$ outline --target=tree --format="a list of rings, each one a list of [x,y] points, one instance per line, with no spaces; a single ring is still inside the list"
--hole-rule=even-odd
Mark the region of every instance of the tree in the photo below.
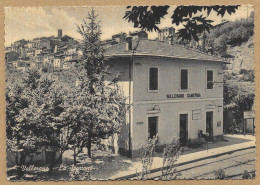
[[[12,152],[17,152],[17,163],[21,173],[21,166],[25,164],[25,157],[30,156],[32,161],[34,154],[44,146],[48,147],[54,151],[59,151],[61,147],[60,148],[59,136],[62,132],[63,124],[61,114],[64,110],[63,103],[63,93],[60,88],[51,77],[46,74],[46,76],[42,75],[38,70],[29,70],[21,81],[13,81],[7,84],[6,99],[7,105],[6,109],[7,121],[6,119],[7,127],[7,148]],[[50,164],[51,171],[55,163],[55,155]],[[18,162],[18,152],[21,155],[19,164]]]
[[[251,109],[254,103],[254,98],[255,96],[253,92],[242,91],[242,89],[235,85],[230,84],[226,83],[224,87],[224,111],[230,111],[233,113],[236,123],[241,123],[243,119],[243,111],[246,111]]]
[[[198,34],[199,34],[209,30],[212,26],[213,21],[207,18],[212,11],[216,12],[218,16],[224,16],[226,12],[230,14],[235,13],[239,6],[240,5],[230,6],[223,6],[215,5],[213,6],[177,6],[173,13],[171,17],[172,19],[172,24],[178,25],[182,24],[185,28],[178,30],[178,37],[183,41],[191,41],[192,38],[196,41],[199,41]],[[159,31],[158,25],[167,13],[170,6],[165,6],[127,6],[128,11],[125,12],[125,16],[123,18],[127,20],[134,23],[134,27],[138,27],[143,30],[152,31]],[[205,12],[206,16],[201,15],[197,17],[197,13],[201,13]]]
[[[87,138],[87,142],[88,156],[91,157],[91,144],[100,142],[100,139],[105,138],[119,131],[122,123],[125,117],[125,100],[116,82],[106,83],[106,78],[109,74],[108,71],[109,67],[104,56],[104,49],[99,45],[101,32],[100,29],[99,22],[95,13],[94,9],[88,14],[87,20],[83,20],[84,23],[78,26],[78,31],[82,37],[83,41],[81,47],[83,54],[83,58],[79,61],[78,70],[79,71],[78,78],[80,83],[73,94],[76,95],[72,104],[75,108],[84,110],[84,119],[79,117],[81,125],[81,131],[85,133],[85,138]]]

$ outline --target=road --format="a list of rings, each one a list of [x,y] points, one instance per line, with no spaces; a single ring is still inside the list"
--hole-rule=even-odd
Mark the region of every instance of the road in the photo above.
[[[202,160],[195,162],[176,167],[177,170],[176,173],[180,172],[181,174],[182,175],[177,178],[180,179],[215,179],[216,177],[214,173],[214,171],[216,171],[220,169],[223,169],[225,173],[226,178],[239,179],[241,179],[244,172],[246,169],[249,173],[255,170],[255,161],[256,153],[255,148],[250,148],[252,149],[248,149],[235,152],[228,154],[222,155],[218,157]],[[161,175],[161,171],[159,171],[151,174],[150,173],[150,178],[153,179],[158,179]]]

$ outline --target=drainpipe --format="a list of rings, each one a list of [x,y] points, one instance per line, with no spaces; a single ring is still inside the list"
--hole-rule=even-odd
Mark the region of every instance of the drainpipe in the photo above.
[[[131,58],[129,62],[129,105],[130,109],[129,114],[129,157],[132,157],[132,153],[131,148],[132,150],[131,133],[131,120],[132,122],[131,106],[133,106],[132,103],[132,96],[131,92],[132,90],[131,86],[132,74],[133,71],[131,70],[131,67],[135,66],[133,64],[133,58],[136,50],[139,45],[140,39],[140,38],[138,39],[135,47],[133,47],[132,39],[133,38],[129,37],[125,39],[127,40],[126,50],[132,50],[132,53]]]
[[[131,121],[132,121],[131,117],[132,115],[131,110],[132,110],[131,108],[132,104],[131,106],[132,101],[131,103],[132,95],[131,93],[132,89],[131,85],[132,77],[132,69],[131,69],[133,62],[133,56],[134,52],[133,52],[130,59],[129,64],[129,99],[128,97],[129,103],[129,113],[128,117],[129,121],[129,139],[128,137],[129,141],[129,157],[132,157],[132,153],[131,148],[132,150],[131,143],[132,143],[131,140]],[[132,37],[126,37],[126,41],[125,50],[127,51],[132,50]]]
[[[132,71],[131,69],[131,65],[133,62],[133,53],[131,56],[131,60],[129,62],[129,109],[130,107],[129,114],[129,157],[132,157],[131,144],[131,119],[132,121],[131,116],[132,116],[131,111],[131,97],[132,99],[131,90],[132,90],[131,85],[132,73],[131,75]]]

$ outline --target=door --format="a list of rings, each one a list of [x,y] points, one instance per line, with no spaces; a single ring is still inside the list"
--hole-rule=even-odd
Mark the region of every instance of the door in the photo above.
[[[206,112],[206,133],[208,136],[208,141],[213,141],[213,111],[209,111],[211,112]]]
[[[152,117],[148,117],[148,138],[151,139],[158,133],[158,117],[156,116]]]
[[[180,114],[180,134],[179,132],[180,142],[182,146],[183,146],[187,145],[188,137],[188,114]]]

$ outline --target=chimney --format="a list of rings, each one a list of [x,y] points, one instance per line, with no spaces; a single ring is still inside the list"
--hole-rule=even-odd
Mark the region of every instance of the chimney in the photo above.
[[[62,29],[58,29],[58,37],[61,38],[62,36]]]
[[[56,44],[54,48],[54,53],[57,53],[58,48]]]
[[[128,50],[126,51],[131,50],[132,50],[132,37],[126,37],[126,46],[125,50]]]

